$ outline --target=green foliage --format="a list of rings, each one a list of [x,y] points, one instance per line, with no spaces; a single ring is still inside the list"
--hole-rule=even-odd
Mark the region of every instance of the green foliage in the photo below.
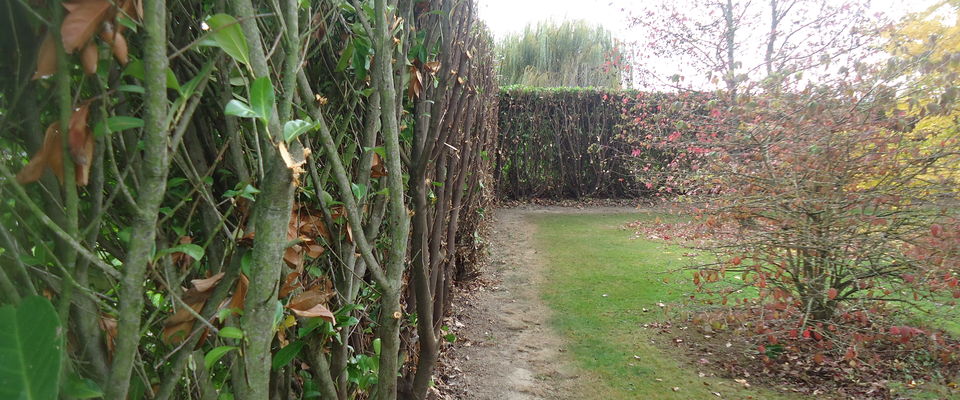
[[[57,313],[48,299],[38,296],[24,298],[18,306],[6,305],[0,307],[0,381],[0,399],[48,400],[57,398],[59,388],[61,360],[63,356],[64,334]]]
[[[249,49],[247,41],[237,20],[232,16],[225,14],[217,14],[207,18],[207,23],[211,30],[211,35],[216,44],[235,60],[244,64],[249,64]]]
[[[509,36],[501,41],[496,48],[501,60],[499,70],[501,85],[505,86],[518,84],[542,87],[555,87],[559,86],[620,88],[623,84],[625,68],[622,64],[623,56],[617,43],[610,32],[603,27],[591,25],[584,21],[565,21],[559,24],[552,22],[540,22],[536,26],[528,25],[523,33]]]

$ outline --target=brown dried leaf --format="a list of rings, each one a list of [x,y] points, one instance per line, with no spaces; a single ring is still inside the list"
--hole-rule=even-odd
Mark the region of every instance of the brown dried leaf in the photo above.
[[[216,286],[222,279],[225,274],[224,272],[221,272],[208,278],[191,280],[192,287],[185,296],[189,296],[191,291],[198,293],[208,292],[210,290],[216,287]]]
[[[317,285],[293,297],[287,306],[290,310],[304,312],[312,309],[316,306],[325,304],[336,294],[333,290],[327,287],[321,285]]]
[[[90,75],[95,74],[97,70],[97,66],[99,55],[97,45],[92,39],[83,48],[81,55],[81,64],[86,75]]]
[[[302,286],[302,285],[298,278],[300,277],[300,272],[294,271],[287,275],[284,281],[284,283],[281,287],[278,294],[278,298],[284,298],[288,296],[292,291]]]
[[[114,56],[121,65],[125,65],[129,62],[128,51],[128,45],[124,35],[119,28],[115,31],[104,31],[99,34],[100,38],[109,45]]]
[[[327,240],[330,241],[330,236],[323,217],[317,213],[304,209],[303,208],[300,212],[295,214],[292,218],[298,222],[299,226],[297,231],[300,236],[311,238],[323,237]]]
[[[114,352],[115,342],[117,335],[117,320],[109,315],[102,314],[98,322],[100,328],[105,334],[105,346],[107,350],[107,356],[111,359]]]
[[[17,173],[16,180],[20,185],[35,182],[41,178],[45,169],[49,167],[62,183],[63,178],[62,157],[60,148],[61,144],[61,137],[59,127],[59,123],[56,122],[48,126],[45,133],[42,147],[31,159],[28,164]]]
[[[232,309],[243,309],[244,307],[245,298],[249,285],[249,279],[243,274],[241,274],[239,279],[238,279],[236,287],[228,305]]]
[[[37,67],[32,79],[37,79],[53,75],[56,71],[57,67],[57,60],[56,43],[52,34],[48,31],[45,36],[43,41],[40,46],[37,58]]]
[[[312,307],[308,309],[304,310],[296,309],[291,310],[298,316],[307,318],[314,317],[318,317],[327,321],[331,323],[335,323],[335,317],[331,311],[328,308],[321,304],[317,304]]]
[[[71,54],[80,49],[88,43],[96,32],[100,29],[101,25],[108,17],[112,8],[111,2],[107,0],[70,0],[62,4],[69,12],[65,17],[61,26],[61,34],[65,51]]]
[[[305,243],[306,253],[309,257],[313,258],[317,258],[321,256],[325,252],[325,248],[317,243],[313,240],[309,240],[309,243]]]
[[[379,178],[387,176],[387,171],[385,166],[379,154],[374,153],[372,160],[371,171],[371,178]]]
[[[409,66],[409,73],[410,75],[408,89],[408,94],[411,99],[419,98],[423,92],[422,75],[418,68],[414,65]]]
[[[183,270],[190,267],[195,260],[190,256],[185,253],[181,252],[176,252],[171,255],[173,264]],[[192,243],[192,238],[188,236],[181,236],[178,241],[179,244],[188,244]]]
[[[439,61],[432,61],[424,64],[425,69],[431,74],[435,74],[439,71],[441,64]]]
[[[91,130],[88,125],[88,118],[90,101],[87,101],[75,110],[70,120],[69,138],[68,138],[71,155],[76,167],[76,178],[78,186],[84,186],[87,184],[93,155],[94,138]]]
[[[303,251],[300,245],[294,245],[285,249],[283,259],[286,264],[291,268],[298,271],[302,269],[304,261],[303,258]]]
[[[187,334],[192,330],[195,320],[195,316],[188,309],[181,307],[172,315],[165,320],[162,338],[165,343],[172,343],[184,340]],[[212,289],[222,280],[224,273],[220,273],[205,279],[196,279],[191,281],[191,288],[187,290],[182,299],[190,308],[199,313],[212,293]]]

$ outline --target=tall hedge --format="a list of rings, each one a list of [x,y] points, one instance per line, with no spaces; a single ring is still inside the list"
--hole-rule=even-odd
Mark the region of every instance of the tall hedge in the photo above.
[[[501,91],[499,106],[499,136],[495,175],[499,196],[512,199],[537,198],[569,199],[574,198],[632,198],[657,195],[664,186],[662,175],[654,172],[677,167],[678,154],[665,154],[649,143],[658,140],[670,140],[672,134],[684,129],[679,125],[682,113],[701,110],[708,98],[697,94],[648,93],[634,90],[615,90],[592,88],[539,88],[511,85]]]
[[[495,154],[497,89],[492,37],[477,16],[476,0],[80,0],[0,2],[0,52],[14,55],[0,64],[0,332],[30,332],[36,340],[0,351],[38,356],[29,369],[0,357],[0,399],[61,392],[61,398],[149,399],[424,399],[434,383],[433,367],[447,334],[442,323],[455,277],[467,275],[478,250],[475,232],[493,188],[490,154]]]

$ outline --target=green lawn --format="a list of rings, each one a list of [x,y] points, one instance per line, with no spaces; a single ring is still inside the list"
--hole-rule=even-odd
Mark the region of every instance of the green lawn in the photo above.
[[[536,244],[546,262],[543,298],[554,311],[553,326],[569,340],[571,351],[580,366],[598,376],[601,383],[585,396],[593,398],[616,399],[718,399],[712,392],[719,392],[724,399],[774,399],[789,398],[772,391],[754,388],[745,389],[731,380],[699,377],[696,368],[683,362],[677,350],[668,349],[649,343],[652,338],[662,342],[670,337],[642,328],[643,324],[664,319],[664,313],[656,303],[679,304],[692,289],[692,284],[679,273],[665,273],[684,264],[682,249],[641,239],[633,239],[634,231],[621,228],[626,223],[643,218],[654,218],[648,214],[580,214],[560,215],[542,214],[529,216],[537,227]]]

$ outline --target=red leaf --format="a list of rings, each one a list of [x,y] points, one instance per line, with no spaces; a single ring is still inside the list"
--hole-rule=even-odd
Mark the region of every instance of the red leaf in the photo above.
[[[854,347],[849,347],[851,348],[848,348],[845,354],[844,359],[848,361],[851,360],[855,359],[857,356],[857,352]]]
[[[832,300],[836,298],[838,294],[838,292],[836,288],[830,288],[828,291],[828,299]]]
[[[933,224],[930,229],[931,235],[935,237],[940,237],[943,231],[943,227],[939,224]]]

